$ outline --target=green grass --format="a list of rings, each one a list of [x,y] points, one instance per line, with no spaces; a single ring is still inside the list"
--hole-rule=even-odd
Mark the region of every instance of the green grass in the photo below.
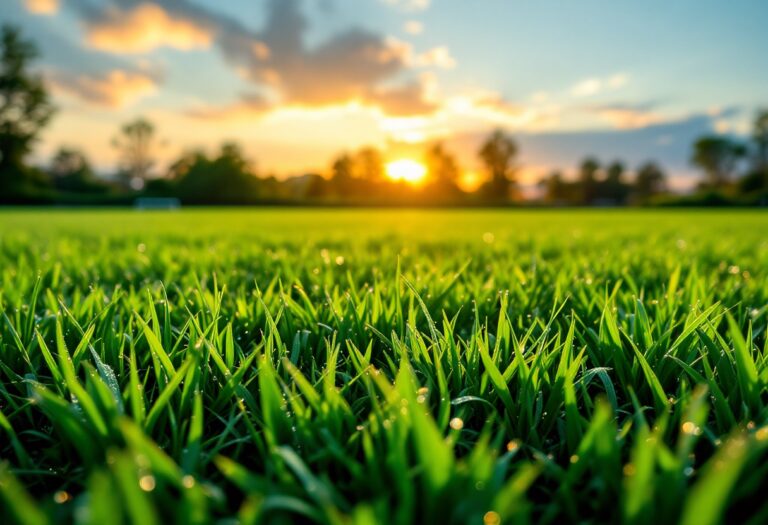
[[[345,524],[404,523],[764,523],[768,518],[764,491],[768,482],[768,214],[755,212],[198,210],[177,212],[0,210],[0,520],[4,523],[322,523]]]

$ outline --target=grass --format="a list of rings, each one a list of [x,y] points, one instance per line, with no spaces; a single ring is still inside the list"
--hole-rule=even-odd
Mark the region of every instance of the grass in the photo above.
[[[4,523],[330,523],[334,524],[423,523],[764,523],[768,518],[764,493],[768,471],[768,278],[768,215],[756,212],[533,211],[419,211],[206,210],[175,212],[5,210],[0,212],[0,517]]]

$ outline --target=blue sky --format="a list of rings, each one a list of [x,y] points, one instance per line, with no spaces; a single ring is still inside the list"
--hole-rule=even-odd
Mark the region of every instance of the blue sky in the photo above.
[[[333,155],[367,145],[380,146],[388,157],[416,156],[423,144],[442,139],[454,149],[467,171],[477,171],[474,149],[486,132],[500,126],[516,136],[522,147],[523,177],[532,180],[555,168],[572,169],[586,153],[607,161],[621,157],[631,166],[647,159],[658,159],[684,187],[693,174],[687,162],[691,140],[706,132],[747,135],[754,110],[768,104],[766,54],[768,47],[768,3],[759,1],[669,0],[626,1],[376,0],[2,0],[0,18],[18,25],[39,44],[43,55],[37,66],[48,82],[60,111],[34,153],[41,163],[60,145],[82,147],[103,170],[115,165],[117,154],[109,145],[121,122],[142,114],[155,122],[163,142],[156,153],[164,162],[192,147],[214,147],[223,140],[238,140],[262,170],[285,175],[326,169]]]

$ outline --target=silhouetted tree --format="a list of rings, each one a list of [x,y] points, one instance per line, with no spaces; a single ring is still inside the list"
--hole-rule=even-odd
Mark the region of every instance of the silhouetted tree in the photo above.
[[[501,130],[495,130],[488,138],[481,147],[478,154],[490,177],[490,181],[483,186],[481,190],[485,198],[491,201],[506,201],[509,197],[510,188],[514,183],[514,161],[518,151],[515,141]]]
[[[165,178],[171,181],[177,181],[182,179],[189,171],[193,165],[201,159],[205,157],[205,153],[201,150],[197,149],[184,152],[179,158],[170,164]]]
[[[331,185],[336,196],[347,198],[355,194],[354,181],[354,164],[352,158],[347,154],[343,154],[334,160],[332,167]]]
[[[384,178],[384,166],[381,154],[378,149],[371,147],[365,147],[358,151],[353,160],[353,171],[356,178],[374,182],[381,182]]]
[[[617,184],[622,182],[622,178],[624,174],[625,170],[624,164],[620,161],[614,161],[606,168],[605,172],[606,176],[605,178],[605,182],[613,184]]]
[[[457,184],[461,171],[455,158],[451,153],[446,150],[442,144],[438,142],[428,149],[425,154],[424,161],[427,171],[428,196],[434,197],[435,200],[444,201],[454,201],[462,196],[463,193]]]
[[[428,177],[434,182],[447,185],[455,185],[460,175],[460,171],[455,157],[445,149],[442,143],[437,143],[427,150],[425,157],[425,163],[427,170]]]
[[[753,126],[752,139],[754,146],[754,154],[752,164],[750,170],[740,181],[740,185],[743,192],[748,193],[761,190],[768,191],[768,109],[764,109],[757,112]]]
[[[588,157],[582,161],[579,171],[579,182],[581,186],[582,194],[582,203],[586,204],[590,204],[597,198],[597,190],[598,184],[597,175],[600,169],[600,164],[594,157]]]
[[[568,204],[570,199],[568,188],[569,184],[564,178],[560,171],[554,171],[539,182],[539,186],[544,190],[544,201],[553,204]]]
[[[746,155],[746,148],[741,144],[726,137],[716,136],[707,136],[699,138],[694,144],[691,162],[703,170],[705,177],[705,186],[713,188],[720,188],[729,182],[736,168],[738,161]]]
[[[155,129],[153,124],[144,118],[139,118],[131,122],[124,124],[120,131],[120,135],[113,140],[113,145],[119,150],[121,167],[119,174],[120,182],[127,187],[137,190],[143,188],[146,181],[154,164],[154,149]]]
[[[201,152],[195,152],[188,154],[174,164],[178,172],[178,196],[186,202],[195,203],[241,204],[255,202],[258,196],[258,180],[254,175],[241,149],[235,143],[225,143],[222,147],[218,156],[211,159]]]
[[[618,161],[614,161],[605,169],[605,179],[600,186],[600,197],[613,204],[623,204],[626,200],[629,194],[629,186],[623,179],[625,171],[624,163]]]
[[[768,109],[761,109],[756,115],[753,127],[752,138],[756,148],[755,161],[755,169],[768,171]]]
[[[6,25],[2,27],[0,38],[0,201],[11,201],[25,193],[32,182],[33,175],[24,163],[24,158],[29,152],[40,131],[50,119],[54,110],[41,78],[28,72],[29,63],[39,56],[35,43],[23,39],[18,29],[11,26]]]
[[[322,201],[328,194],[329,181],[320,174],[313,173],[305,175],[306,179],[305,191],[302,197],[305,197],[312,201]]]
[[[656,163],[649,161],[640,166],[637,170],[634,182],[633,189],[634,199],[639,202],[646,202],[653,196],[663,193],[666,188],[666,176],[662,170]]]
[[[60,191],[78,193],[91,193],[104,191],[105,186],[97,180],[88,160],[82,152],[71,148],[61,147],[53,157],[49,171],[55,188]]]

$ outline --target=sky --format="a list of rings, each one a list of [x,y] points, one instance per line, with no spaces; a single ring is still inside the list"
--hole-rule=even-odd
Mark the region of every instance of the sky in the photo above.
[[[160,167],[192,147],[212,150],[225,140],[239,141],[260,172],[284,176],[327,171],[333,157],[366,146],[380,147],[388,160],[419,157],[424,146],[440,140],[455,153],[471,182],[480,169],[475,153],[488,132],[499,127],[513,135],[520,145],[521,181],[529,183],[557,168],[571,174],[583,156],[592,155],[606,163],[620,158],[631,168],[650,158],[662,163],[680,189],[690,185],[696,173],[689,163],[691,141],[708,132],[747,136],[755,110],[768,105],[766,54],[768,47],[768,3],[763,0],[647,0],[640,2],[600,0],[59,0],[1,0],[0,20],[18,25],[39,47],[42,55],[35,66],[45,78],[59,111],[34,150],[35,161],[45,163],[61,145],[82,149],[100,170],[114,169],[119,154],[111,144],[121,124],[142,115],[155,123],[160,141],[156,152]]]

